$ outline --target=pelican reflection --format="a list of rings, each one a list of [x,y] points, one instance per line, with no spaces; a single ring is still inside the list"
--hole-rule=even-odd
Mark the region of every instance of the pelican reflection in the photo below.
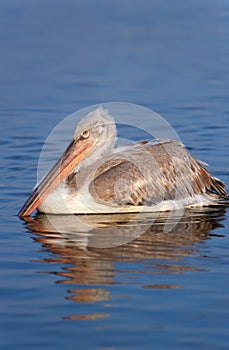
[[[177,211],[172,214],[158,213],[154,215],[149,213],[135,214],[87,215],[52,215],[38,214],[34,219],[30,218],[27,223],[29,230],[36,235],[34,239],[54,255],[43,259],[46,263],[70,264],[71,266],[65,266],[63,271],[56,273],[65,278],[59,282],[64,283],[69,283],[69,278],[73,283],[88,284],[109,284],[114,283],[115,270],[114,263],[118,261],[133,261],[140,263],[142,259],[152,261],[156,268],[158,259],[172,262],[180,260],[198,250],[196,244],[210,238],[213,230],[223,226],[222,222],[225,209],[221,208],[214,210],[190,211],[184,212],[182,217],[177,217]],[[167,227],[175,221],[176,225],[168,232]],[[181,263],[177,268],[182,270],[187,268]]]
[[[94,303],[103,301],[104,312],[91,314],[85,313],[69,315],[63,317],[71,320],[94,319],[109,317],[109,306],[112,302],[112,297],[109,285],[117,284],[134,283],[141,280],[141,276],[146,273],[149,277],[147,283],[141,288],[179,288],[183,286],[175,284],[159,284],[155,282],[155,274],[180,274],[186,271],[197,271],[201,269],[198,264],[198,259],[187,260],[186,257],[199,255],[199,244],[218,234],[216,229],[223,227],[223,222],[225,209],[221,209],[184,212],[182,217],[177,216],[177,211],[173,213],[162,213],[155,215],[147,213],[140,214],[86,215],[79,216],[51,215],[39,214],[34,218],[28,218],[27,224],[28,228],[34,235],[34,240],[42,246],[43,256],[41,262],[56,265],[52,271],[57,277],[57,282],[66,285],[67,299],[76,303]],[[168,227],[172,229],[168,232]]]

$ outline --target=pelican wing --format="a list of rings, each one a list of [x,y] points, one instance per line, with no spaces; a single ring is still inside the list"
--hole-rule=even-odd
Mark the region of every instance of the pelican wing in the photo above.
[[[219,180],[211,176],[209,172],[196,160],[190,154],[181,143],[171,140],[157,140],[155,143],[143,142],[126,147],[115,153],[101,165],[97,169],[94,180],[90,183],[89,190],[95,200],[103,203],[117,205],[133,205],[156,204],[164,200],[176,200],[188,197],[192,197],[196,194],[209,194],[216,195],[220,197],[227,197],[227,195],[224,184]]]

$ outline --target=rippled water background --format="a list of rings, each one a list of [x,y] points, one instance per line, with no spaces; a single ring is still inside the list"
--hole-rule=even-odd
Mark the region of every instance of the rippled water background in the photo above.
[[[185,213],[178,226],[166,235],[164,231],[164,217],[143,216],[130,231],[145,225],[145,233],[134,241],[112,249],[97,249],[93,240],[103,238],[111,219],[96,219],[94,236],[82,244],[82,234],[71,235],[66,222],[66,232],[62,236],[50,228],[44,218],[39,216],[27,224],[20,221],[16,214],[36,183],[36,169],[40,151],[45,140],[54,127],[69,114],[82,107],[108,101],[125,101],[143,105],[163,115],[196,157],[209,163],[211,171],[229,186],[228,143],[229,127],[228,83],[229,71],[229,5],[227,1],[126,1],[36,1],[2,0],[0,4],[0,89],[1,155],[0,282],[0,345],[1,349],[116,349],[228,349],[229,309],[229,217],[227,208]],[[81,226],[93,219],[85,217],[81,221]]]

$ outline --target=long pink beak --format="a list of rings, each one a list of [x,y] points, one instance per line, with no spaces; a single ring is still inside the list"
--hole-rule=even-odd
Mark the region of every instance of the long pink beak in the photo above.
[[[46,199],[49,194],[55,190],[58,186],[71,172],[88,154],[92,147],[94,141],[88,140],[73,140],[68,147],[61,157],[49,172],[35,189],[31,195],[25,203],[17,215],[21,218],[28,216]]]

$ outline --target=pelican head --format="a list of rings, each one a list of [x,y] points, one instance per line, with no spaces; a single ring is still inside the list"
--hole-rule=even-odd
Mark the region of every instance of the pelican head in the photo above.
[[[88,152],[86,157],[79,163],[74,170],[76,173],[80,168],[92,163],[98,159],[105,156],[111,152],[115,145],[117,132],[115,123],[113,117],[101,106],[95,110],[91,112],[84,118],[79,122],[75,130],[73,139],[74,139],[76,143],[82,144],[85,143],[85,144],[90,143]]]
[[[54,166],[35,189],[22,208],[19,213],[19,217],[24,217],[30,215],[47,197],[52,192],[53,192],[64,179],[73,172],[78,172],[81,168],[86,166],[106,155],[110,153],[114,146],[116,141],[116,128],[114,120],[109,114],[109,112],[100,107],[90,113],[79,122],[75,130],[73,138],[69,146]]]

